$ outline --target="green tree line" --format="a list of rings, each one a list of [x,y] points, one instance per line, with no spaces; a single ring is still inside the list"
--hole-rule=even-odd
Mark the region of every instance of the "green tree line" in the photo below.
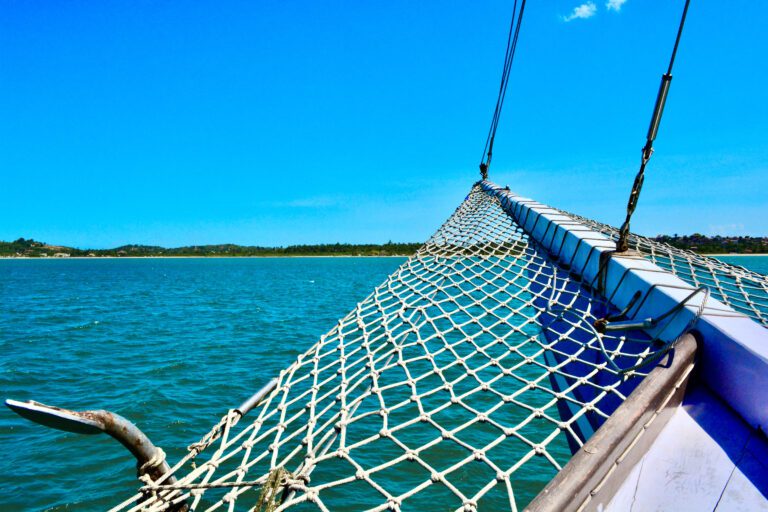
[[[127,256],[264,256],[373,256],[412,255],[423,244],[417,243],[395,243],[390,241],[384,244],[308,244],[279,247],[247,246],[231,244],[197,245],[169,248],[157,246],[130,244],[108,249],[83,249],[52,245],[30,239],[20,238],[11,242],[0,241],[0,257],[51,257],[64,254],[74,257]],[[710,237],[697,233],[691,235],[659,235],[652,239],[680,248],[703,254],[729,253],[752,254],[768,254],[768,237],[729,236],[716,236]]]
[[[378,256],[411,255],[420,247],[421,243],[400,243],[388,242],[384,244],[308,244],[279,247],[245,246],[230,244],[198,245],[170,248],[155,246],[131,244],[108,249],[83,249],[52,245],[30,239],[20,238],[11,242],[0,241],[0,256],[11,257],[51,257],[66,254],[72,257],[129,256],[314,256]]]

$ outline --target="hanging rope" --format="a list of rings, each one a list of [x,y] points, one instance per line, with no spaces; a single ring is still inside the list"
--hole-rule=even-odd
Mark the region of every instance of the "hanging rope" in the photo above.
[[[521,0],[519,14],[517,10],[518,2],[515,0],[510,25],[503,69],[498,97],[490,127],[481,159],[480,168],[482,179],[484,180],[488,178],[488,169],[490,165],[492,157],[493,146],[506,93],[513,61],[518,41],[521,23],[525,7],[526,0]]]
[[[663,75],[647,135],[646,143],[642,150],[641,166],[635,178],[628,201],[626,218],[620,229],[620,234],[617,243],[617,252],[627,252],[631,217],[636,209],[643,183],[645,168],[653,153],[653,142],[656,138],[672,78],[672,71],[684,25],[690,1],[686,0],[669,64],[667,72]]]

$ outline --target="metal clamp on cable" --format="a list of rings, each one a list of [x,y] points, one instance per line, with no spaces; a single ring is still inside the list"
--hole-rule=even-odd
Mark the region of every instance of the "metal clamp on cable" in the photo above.
[[[651,328],[655,326],[657,322],[652,318],[648,318],[644,320],[636,320],[614,321],[610,322],[606,321],[598,321],[594,323],[595,327],[598,332],[602,333],[614,331],[635,330],[642,330]]]
[[[630,233],[630,220],[637,206],[644,179],[645,168],[653,153],[653,143],[657,135],[672,79],[672,70],[684,25],[690,0],[686,0],[667,72],[662,77],[647,135],[646,143],[642,150],[641,166],[635,178],[628,201],[626,217],[621,227],[616,251],[625,253],[628,249],[628,241]]]
[[[681,310],[698,294],[703,294],[702,300],[698,307],[694,318],[689,324],[685,331],[689,330],[702,314],[709,296],[709,290],[706,286],[702,286],[695,289],[680,302],[664,313],[654,318],[618,320],[623,317],[633,308],[640,296],[640,291],[636,292],[630,302],[624,310],[616,315],[596,320],[593,325],[598,332],[602,333],[614,331],[622,331],[638,329],[644,330],[654,328],[663,320],[675,314]],[[642,305],[642,302],[638,307],[638,311]]]
[[[620,229],[620,234],[617,243],[617,252],[625,252],[629,249],[628,244],[630,221],[633,214],[637,206],[644,179],[644,170],[653,153],[653,143],[657,135],[666,100],[671,83],[672,75],[666,72],[662,78],[649,128],[648,130],[646,143],[642,150],[642,158],[640,168],[635,178],[629,198],[627,206],[627,215],[625,220]]]

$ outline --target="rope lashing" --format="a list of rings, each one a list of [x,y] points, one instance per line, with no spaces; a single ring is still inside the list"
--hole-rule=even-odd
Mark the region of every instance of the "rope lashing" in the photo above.
[[[270,472],[266,481],[263,486],[256,505],[253,509],[257,512],[273,512],[279,503],[278,496],[280,489],[285,488],[292,475],[282,467],[277,467]]]
[[[686,0],[676,37],[667,72],[662,77],[647,135],[646,142],[642,150],[641,165],[633,183],[627,205],[626,217],[620,229],[620,234],[617,243],[617,252],[626,252],[628,248],[628,241],[631,218],[637,206],[644,181],[645,168],[653,153],[653,143],[657,135],[672,79],[672,71],[689,6],[690,0]]]
[[[141,476],[148,474],[151,471],[162,467],[164,462],[166,461],[166,454],[161,448],[157,447],[155,453],[152,458],[143,464],[138,468],[138,474]]]
[[[525,7],[526,0],[521,0],[519,14],[517,10],[519,0],[515,0],[510,25],[508,36],[504,62],[499,91],[491,123],[479,166],[482,180],[488,179],[488,171],[491,162],[493,151],[493,147],[500,118],[506,94],[513,62],[518,41],[521,24]]]

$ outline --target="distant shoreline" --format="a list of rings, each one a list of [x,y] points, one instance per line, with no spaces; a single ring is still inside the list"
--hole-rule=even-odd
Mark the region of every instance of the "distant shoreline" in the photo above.
[[[414,254],[424,246],[423,242],[347,243],[302,244],[285,246],[271,247],[253,245],[221,244],[195,245],[168,248],[160,246],[131,244],[105,249],[85,249],[45,243],[31,239],[20,238],[10,242],[0,241],[0,258],[123,258],[130,257],[135,258],[260,257],[371,257],[407,256]],[[704,256],[723,257],[734,255],[753,256],[766,254],[768,250],[768,237],[708,237],[698,234],[688,236],[676,236],[659,235],[652,240],[680,249],[691,251]]]
[[[195,256],[184,256],[178,255],[160,256],[156,255],[148,256],[80,256],[58,257],[53,256],[45,257],[15,256],[0,256],[0,260],[97,260],[128,259],[280,259],[303,258],[405,258],[413,256],[406,254],[399,255],[245,255],[241,256],[225,255]],[[695,253],[701,256],[712,257],[768,257],[768,253],[760,253],[756,254],[746,253],[719,253],[715,254],[699,253]]]
[[[401,255],[262,255],[232,256],[223,255],[201,256],[95,256],[91,257],[85,256],[53,257],[5,256],[0,256],[0,260],[91,260],[114,259],[274,259],[297,258],[409,258],[411,255]]]
[[[417,242],[410,243],[390,242],[379,244],[370,243],[362,244],[341,243],[321,244],[305,244],[275,247],[255,246],[243,246],[235,244],[198,245],[169,248],[157,246],[130,244],[108,249],[83,249],[58,245],[53,245],[31,239],[20,238],[11,242],[0,241],[0,257],[21,258],[55,258],[158,257],[346,257],[369,256],[400,256],[414,254],[424,244]]]
[[[739,257],[764,257],[768,256],[768,253],[728,253],[706,254],[703,253],[699,255],[713,257],[719,257],[723,256],[728,257],[734,256]]]

